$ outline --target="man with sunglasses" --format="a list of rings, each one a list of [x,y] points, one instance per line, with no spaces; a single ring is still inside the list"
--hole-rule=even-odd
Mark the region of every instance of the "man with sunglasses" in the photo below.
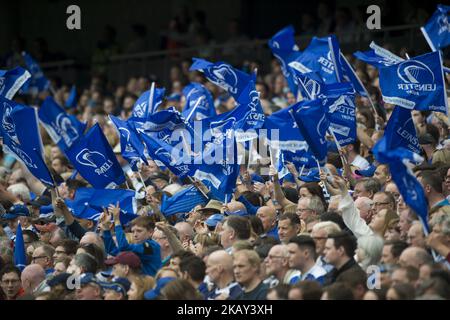
[[[50,275],[54,272],[53,265],[53,257],[55,249],[51,246],[46,244],[40,246],[35,249],[32,255],[32,263],[34,263],[40,265],[45,271],[46,275]]]

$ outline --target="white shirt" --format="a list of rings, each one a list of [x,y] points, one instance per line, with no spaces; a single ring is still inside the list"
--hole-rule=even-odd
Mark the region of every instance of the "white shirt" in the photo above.
[[[359,211],[356,207],[353,200],[348,193],[345,197],[343,197],[339,204],[338,210],[342,212],[342,217],[345,224],[353,233],[357,238],[362,236],[373,235],[374,233],[364,220],[360,216]]]

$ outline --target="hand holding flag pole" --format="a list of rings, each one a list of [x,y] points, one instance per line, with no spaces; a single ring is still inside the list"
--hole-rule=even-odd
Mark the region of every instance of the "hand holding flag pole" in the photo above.
[[[153,109],[153,104],[155,87],[155,82],[152,82],[149,94],[149,100],[147,105],[147,109],[145,113],[145,114],[147,118],[149,114],[149,110],[153,115],[154,110]]]

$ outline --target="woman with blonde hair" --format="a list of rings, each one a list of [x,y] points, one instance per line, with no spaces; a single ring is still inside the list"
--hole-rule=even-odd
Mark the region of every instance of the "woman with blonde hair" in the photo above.
[[[194,243],[191,249],[195,254],[197,256],[202,257],[204,254],[206,249],[212,246],[219,245],[220,243],[220,238],[218,234],[216,233],[206,233],[204,234],[197,234],[194,238],[193,243]]]
[[[144,300],[144,293],[147,291],[151,290],[155,285],[155,280],[153,277],[149,276],[133,276],[132,279],[130,288],[127,293],[129,301],[130,300]]]

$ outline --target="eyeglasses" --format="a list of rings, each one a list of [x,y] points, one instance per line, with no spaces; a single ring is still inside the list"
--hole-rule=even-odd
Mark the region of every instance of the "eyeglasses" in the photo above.
[[[55,251],[55,254],[66,254],[66,252],[64,251]]]
[[[38,259],[45,258],[49,258],[46,256],[35,256],[37,257],[32,257],[32,261],[34,261]]]
[[[5,280],[0,281],[4,284],[15,284],[21,281],[17,279],[8,279],[6,280]]]

